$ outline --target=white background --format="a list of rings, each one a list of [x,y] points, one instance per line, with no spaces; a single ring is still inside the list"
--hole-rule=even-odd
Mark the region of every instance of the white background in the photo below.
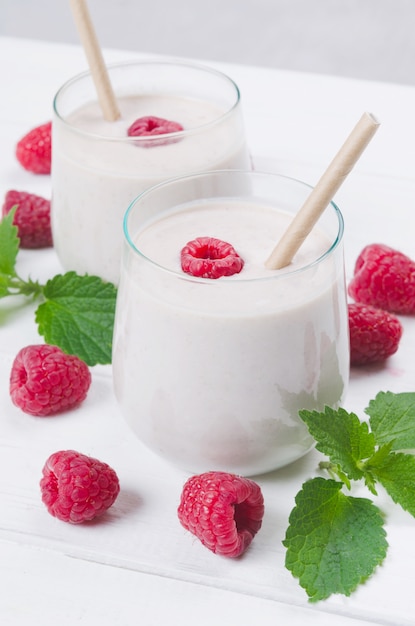
[[[103,47],[254,65],[408,84],[415,84],[415,0],[174,0],[89,0],[88,4],[100,42]],[[70,11],[69,0],[0,0],[0,36],[22,37],[69,43],[79,42]]]

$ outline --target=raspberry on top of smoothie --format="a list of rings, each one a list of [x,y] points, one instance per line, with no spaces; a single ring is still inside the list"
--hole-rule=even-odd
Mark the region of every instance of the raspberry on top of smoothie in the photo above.
[[[178,132],[184,130],[183,126],[180,123],[155,116],[144,116],[135,120],[129,127],[127,133],[131,137],[150,136],[150,137],[167,134]],[[157,145],[160,145],[160,142],[139,142],[144,147],[149,147]],[[178,140],[177,138],[171,139],[167,142],[174,142]],[[168,141],[163,141],[163,145]]]
[[[197,277],[216,279],[225,276],[230,276],[240,272],[244,264],[243,260],[230,243],[211,237],[199,237],[189,242],[181,249],[181,266],[183,271]]]

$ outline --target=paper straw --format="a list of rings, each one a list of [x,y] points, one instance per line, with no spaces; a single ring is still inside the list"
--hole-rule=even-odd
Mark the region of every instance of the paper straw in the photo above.
[[[280,269],[290,264],[294,256],[322,213],[329,204],[333,197],[348,175],[376,132],[380,124],[372,114],[365,112],[306,200],[265,263],[267,269]]]
[[[99,102],[103,113],[104,119],[108,121],[115,121],[121,116],[118,107],[108,75],[101,51],[90,16],[85,0],[70,0],[70,4],[74,19],[87,59],[97,93]]]

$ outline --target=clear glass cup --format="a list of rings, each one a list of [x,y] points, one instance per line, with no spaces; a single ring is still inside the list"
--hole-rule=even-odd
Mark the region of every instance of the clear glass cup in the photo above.
[[[114,122],[105,121],[98,104],[94,84],[90,72],[83,73],[66,82],[55,95],[52,131],[53,150],[52,159],[52,229],[55,248],[64,269],[97,275],[114,283],[118,282],[123,235],[122,220],[127,206],[143,190],[173,176],[179,176],[207,170],[230,168],[250,168],[238,87],[229,77],[213,69],[188,63],[156,61],[138,61],[109,66],[108,72],[122,117]],[[180,122],[185,130],[162,136],[127,137],[127,129],[137,118],[149,115]]]
[[[349,374],[349,337],[343,251],[343,218],[337,206],[331,202],[289,267],[279,270],[266,270],[264,264],[277,240],[310,192],[310,187],[299,181],[278,175],[245,171],[221,171],[173,179],[143,192],[128,208],[124,221],[125,242],[116,311],[113,351],[113,387],[123,415],[140,440],[164,459],[191,472],[221,470],[250,475],[271,471],[297,460],[312,448],[313,442],[297,411],[340,406],[347,387]],[[208,235],[229,241],[246,261],[241,273],[216,279],[193,277],[180,269],[180,246],[195,237]]]

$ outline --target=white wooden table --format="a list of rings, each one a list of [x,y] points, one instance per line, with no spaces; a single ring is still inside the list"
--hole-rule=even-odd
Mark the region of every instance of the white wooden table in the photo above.
[[[11,362],[21,346],[41,341],[34,321],[34,307],[9,300],[0,302],[0,621],[6,626],[71,624],[136,626],[235,624],[344,626],[373,624],[407,626],[415,624],[415,521],[381,494],[377,503],[385,512],[389,551],[383,566],[349,598],[337,595],[317,604],[308,603],[306,595],[284,566],[283,540],[293,500],[303,481],[315,474],[319,456],[314,452],[288,468],[257,478],[267,503],[263,526],[243,559],[229,560],[212,554],[180,526],[175,512],[186,474],[170,467],[141,446],[124,424],[113,396],[110,365],[94,367],[92,388],[81,409],[50,419],[31,418],[12,405],[7,388]],[[371,111],[382,121],[380,130],[335,198],[345,217],[346,266],[349,279],[357,254],[366,243],[383,242],[415,257],[413,216],[415,203],[415,88],[243,66],[212,64],[229,74],[240,85],[248,138],[256,168],[280,172],[314,184],[364,111]],[[15,142],[31,128],[51,118],[52,97],[63,82],[87,66],[81,47],[0,38],[0,199],[12,187],[50,197],[50,177],[34,176],[21,169],[14,157]],[[73,527],[50,517],[40,499],[38,484],[42,467],[50,452],[71,447],[110,463],[119,475],[122,491],[104,521]],[[404,336],[399,351],[386,365],[352,372],[345,408],[360,414],[378,391],[415,391],[415,319],[404,318]],[[19,252],[19,273],[42,281],[61,271],[53,250]],[[133,58],[131,52],[105,51],[106,62]]]

